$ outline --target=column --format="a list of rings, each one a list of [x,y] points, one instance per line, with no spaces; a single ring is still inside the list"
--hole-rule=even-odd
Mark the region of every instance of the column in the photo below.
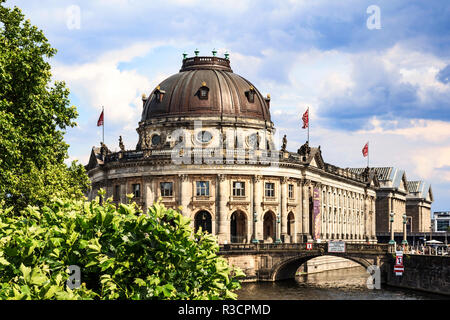
[[[154,194],[152,186],[153,181],[152,178],[149,177],[144,179],[143,194],[145,205],[145,211],[143,212],[147,212],[148,208],[150,208],[153,204],[155,200],[154,198]]]
[[[375,240],[376,240],[376,210],[375,203],[376,199],[375,197],[371,197],[372,217],[372,239]]]
[[[228,226],[227,211],[228,189],[227,183],[226,176],[222,174],[218,174],[218,181],[217,185],[219,186],[219,213],[218,217],[219,221],[218,227],[218,239],[220,244],[227,242],[228,244],[230,241],[230,234]]]
[[[126,199],[127,189],[127,184],[126,180],[122,179],[124,180],[121,179],[119,183],[120,183],[120,202],[123,203],[127,203],[127,197]]]
[[[302,222],[302,229],[303,237],[309,241],[311,238],[310,230],[309,225],[309,193],[308,189],[311,181],[309,180],[304,179],[302,182],[302,203],[303,207]]]
[[[253,176],[253,209],[254,233],[255,239],[251,242],[257,243],[261,240],[263,240],[263,220],[264,218],[261,207],[262,197],[261,186],[262,188],[261,180],[261,176]]]
[[[391,229],[391,224],[389,219],[390,217],[390,215],[393,210],[392,202],[392,198],[390,194],[387,199],[388,199],[388,210],[387,214],[386,214],[388,218],[388,222],[387,231],[389,232],[391,231],[390,227]]]
[[[288,237],[287,232],[287,177],[282,177],[280,183],[281,181],[281,238],[282,242],[287,242],[286,240]]]
[[[179,202],[182,207],[182,212],[183,216],[190,217],[190,213],[189,206],[191,197],[190,192],[191,187],[190,185],[189,178],[187,174],[181,174],[180,176],[179,174],[180,180],[180,198]]]
[[[303,242],[302,231],[303,221],[302,214],[303,216],[302,195],[302,184],[301,180],[297,180],[297,184],[296,191],[297,195],[296,196],[297,201],[296,212],[296,237],[295,241],[298,242]]]
[[[367,193],[367,190],[365,190],[364,201],[364,238],[367,242],[369,238],[369,215],[369,197]]]

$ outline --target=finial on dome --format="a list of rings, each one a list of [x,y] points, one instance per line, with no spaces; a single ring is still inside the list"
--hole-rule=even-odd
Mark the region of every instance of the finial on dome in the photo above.
[[[194,52],[195,56],[198,56],[199,52],[198,47]]]
[[[204,80],[202,83],[202,86],[206,86],[206,82]]]
[[[270,99],[271,98],[269,92],[267,95],[267,99]]]
[[[156,88],[156,90],[160,90],[160,86],[158,85]]]
[[[142,100],[146,100],[147,98],[146,94],[144,93],[142,93]]]

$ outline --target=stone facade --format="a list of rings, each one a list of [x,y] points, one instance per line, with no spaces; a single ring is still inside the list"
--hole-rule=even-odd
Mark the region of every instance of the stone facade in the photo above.
[[[405,255],[403,259],[404,269],[402,276],[396,276],[393,270],[394,260],[392,258],[387,276],[387,284],[394,286],[410,289],[418,290],[450,296],[450,257],[444,256],[412,255]]]
[[[412,232],[431,232],[431,204],[433,201],[433,196],[431,186],[426,184],[424,181],[408,181],[407,187],[409,192],[406,198],[406,213],[410,221],[410,228]]]
[[[126,202],[126,194],[133,192],[133,185],[139,185],[140,193],[133,199],[145,209],[159,198],[168,207],[177,208],[182,206],[182,214],[190,218],[192,227],[197,229],[196,218],[199,213],[207,212],[212,224],[208,232],[218,235],[220,243],[240,242],[248,243],[253,239],[263,242],[299,242],[310,240],[342,239],[350,242],[375,241],[375,190],[360,182],[350,180],[345,182],[330,176],[324,172],[322,176],[314,172],[295,170],[281,167],[274,169],[267,167],[244,165],[232,167],[209,165],[189,165],[182,168],[172,164],[162,165],[138,162],[120,162],[90,170],[90,176],[94,183],[94,187],[89,197],[94,198],[100,187],[106,188],[107,197],[111,197],[118,202]],[[315,237],[315,225],[312,213],[312,196],[314,187],[319,190],[321,204],[320,229]],[[171,192],[166,195],[160,186],[165,183],[171,183]],[[205,181],[208,188],[206,193],[201,195],[198,184]],[[236,193],[236,183],[241,183],[243,190],[240,194]],[[273,194],[269,194],[268,183],[273,187]],[[254,172],[265,172],[261,175],[254,175]]]

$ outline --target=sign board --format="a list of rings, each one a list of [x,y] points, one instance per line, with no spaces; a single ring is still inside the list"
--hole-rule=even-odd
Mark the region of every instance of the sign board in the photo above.
[[[343,253],[347,252],[346,251],[345,241],[329,241],[328,244],[328,252]]]
[[[315,240],[320,239],[321,228],[321,224],[320,203],[320,193],[318,188],[314,188],[313,191],[313,208],[314,226],[313,224],[314,230],[314,238]]]
[[[306,250],[312,250],[313,244],[311,243],[306,243]]]
[[[398,276],[402,276],[403,272],[404,272],[403,259],[403,251],[396,251],[396,262],[394,267],[394,271],[397,277]]]

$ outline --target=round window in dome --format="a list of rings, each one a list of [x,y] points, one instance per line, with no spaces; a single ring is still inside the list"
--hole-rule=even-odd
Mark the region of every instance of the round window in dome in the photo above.
[[[161,136],[157,134],[153,135],[151,139],[152,143],[152,145],[156,145],[160,144],[161,140]]]
[[[212,138],[212,134],[208,131],[199,131],[197,135],[197,140],[202,143],[206,143],[210,142]]]

